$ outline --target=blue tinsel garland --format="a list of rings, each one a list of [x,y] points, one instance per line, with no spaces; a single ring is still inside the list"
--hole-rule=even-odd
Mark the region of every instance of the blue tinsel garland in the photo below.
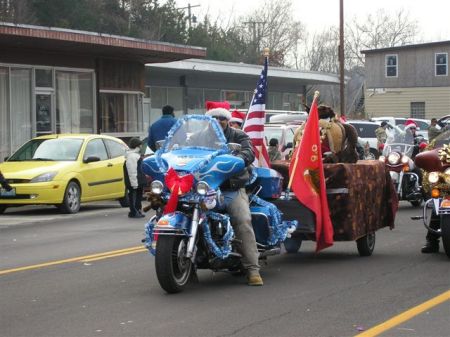
[[[219,221],[223,223],[226,223],[226,227],[227,231],[223,237],[223,244],[220,248],[214,241],[211,236],[211,233],[207,221],[204,221],[202,226],[203,230],[203,234],[206,241],[208,245],[214,254],[219,258],[224,259],[228,257],[231,252],[232,248],[231,242],[234,237],[234,232],[232,227],[228,216],[214,212],[210,211],[206,213],[207,218]]]

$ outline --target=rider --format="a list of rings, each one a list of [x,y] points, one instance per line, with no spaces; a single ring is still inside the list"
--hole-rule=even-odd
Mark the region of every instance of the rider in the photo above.
[[[229,126],[231,115],[228,102],[206,102],[207,111],[206,115],[216,118],[222,129],[226,139],[227,143],[237,143],[241,145],[241,149],[237,156],[243,158],[246,168],[221,186],[225,200],[226,209],[230,217],[232,226],[236,233],[236,238],[242,242],[240,249],[242,257],[242,265],[247,271],[247,281],[249,286],[263,286],[263,281],[259,272],[260,267],[257,260],[259,256],[254,232],[251,221],[251,216],[248,196],[244,187],[249,178],[249,167],[253,162],[255,158],[251,142],[247,134],[240,130]]]

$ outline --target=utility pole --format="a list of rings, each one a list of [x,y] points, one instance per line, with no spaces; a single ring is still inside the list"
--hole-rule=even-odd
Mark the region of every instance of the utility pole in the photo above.
[[[340,35],[339,39],[340,41],[338,54],[339,56],[340,81],[340,115],[345,117],[345,94],[344,71],[344,6],[343,1],[345,0],[340,0]]]
[[[188,17],[189,31],[191,31],[192,25],[192,23],[196,23],[197,16],[191,14],[191,9],[196,7],[200,7],[200,5],[192,5],[192,7],[190,3],[189,2],[187,7],[178,8],[176,9],[181,9],[183,10],[188,9]]]

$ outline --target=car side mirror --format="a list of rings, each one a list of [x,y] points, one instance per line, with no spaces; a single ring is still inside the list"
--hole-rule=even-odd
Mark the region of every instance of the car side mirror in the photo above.
[[[97,162],[101,160],[100,159],[98,156],[90,156],[86,158],[82,161],[85,163]]]

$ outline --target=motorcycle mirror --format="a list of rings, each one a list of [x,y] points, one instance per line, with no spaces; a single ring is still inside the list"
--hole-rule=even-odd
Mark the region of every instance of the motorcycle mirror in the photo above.
[[[165,140],[159,140],[161,141],[157,141],[156,144],[156,149],[160,149],[164,144]]]
[[[229,150],[232,152],[239,152],[241,149],[241,145],[237,143],[228,143],[227,145]]]

